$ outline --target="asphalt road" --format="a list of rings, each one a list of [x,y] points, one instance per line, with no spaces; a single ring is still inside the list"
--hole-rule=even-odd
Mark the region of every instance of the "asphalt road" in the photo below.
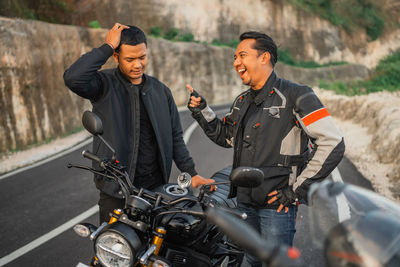
[[[59,228],[72,219],[88,210],[97,204],[98,192],[94,185],[91,174],[82,170],[66,168],[67,163],[90,165],[90,162],[81,156],[81,151],[85,149],[91,150],[90,144],[69,154],[35,168],[30,169],[4,179],[0,179],[0,220],[1,230],[0,255],[0,267],[10,255],[16,258],[5,265],[10,267],[33,266],[75,266],[80,262],[88,264],[90,258],[93,254],[93,247],[90,241],[76,235],[71,228],[58,234],[51,231]],[[208,177],[232,163],[232,150],[219,147],[208,140],[198,126],[191,135],[188,145],[191,154],[196,163],[196,169],[201,176]],[[295,246],[298,247],[307,266],[325,266],[319,249],[313,246],[309,233],[307,213],[308,207],[301,205],[299,210],[295,240]],[[348,160],[344,159],[339,166],[339,171],[344,181],[371,189],[371,184],[360,175]],[[185,131],[194,121],[187,112],[181,112],[181,119]],[[98,219],[98,212],[84,220],[97,225]],[[171,176],[171,181],[177,177],[179,171],[174,167]],[[37,246],[23,247],[35,240],[41,244]],[[41,243],[40,241],[49,235],[54,237],[47,241]],[[221,114],[226,113],[226,108],[215,109]]]

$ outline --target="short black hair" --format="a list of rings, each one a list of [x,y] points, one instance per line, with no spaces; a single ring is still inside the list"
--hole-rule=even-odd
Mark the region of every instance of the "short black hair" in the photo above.
[[[270,59],[273,68],[278,60],[278,57],[277,46],[271,37],[263,33],[254,31],[249,31],[241,34],[239,38],[241,42],[242,41],[246,39],[255,39],[256,41],[254,45],[253,46],[254,49],[258,50],[258,55],[260,55],[265,52],[268,52],[271,56],[271,61]]]
[[[145,33],[139,28],[135,26],[127,25],[130,28],[122,30],[121,35],[121,40],[119,45],[116,49],[117,52],[119,52],[120,47],[122,44],[131,45],[138,45],[142,43],[143,43],[147,46],[147,39]]]

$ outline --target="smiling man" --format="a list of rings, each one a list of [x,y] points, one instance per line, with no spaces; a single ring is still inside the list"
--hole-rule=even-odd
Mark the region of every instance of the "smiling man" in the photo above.
[[[292,245],[295,232],[295,221],[297,214],[297,203],[306,202],[308,191],[312,183],[323,181],[343,158],[344,148],[343,138],[328,112],[310,87],[294,83],[278,77],[273,70],[278,58],[277,47],[275,43],[268,35],[257,32],[245,32],[240,37],[240,42],[235,52],[233,65],[243,83],[251,87],[236,98],[229,113],[221,120],[217,118],[203,97],[197,95],[191,86],[187,86],[192,93],[188,105],[194,117],[211,140],[221,146],[234,148],[233,168],[241,166],[259,167],[264,173],[264,181],[261,186],[255,188],[231,187],[230,197],[237,196],[238,207],[249,216],[247,220],[271,244],[281,244]],[[252,266],[261,266],[261,262],[249,255],[248,260]]]
[[[82,97],[90,100],[93,106],[93,111],[102,119],[104,131],[103,136],[111,145],[115,149],[117,158],[126,169],[135,187],[142,187],[150,190],[168,182],[173,159],[179,169],[192,175],[192,186],[197,187],[202,184],[213,182],[213,179],[205,179],[196,173],[194,163],[183,140],[181,125],[177,108],[169,88],[155,78],[144,74],[148,60],[146,35],[139,28],[116,23],[108,33],[104,44],[83,55],[63,73],[65,84],[75,93]],[[95,183],[100,192],[100,222],[108,221],[110,212],[116,208],[122,208],[124,204],[119,184],[100,175],[95,175]],[[93,144],[93,152],[101,158],[111,158],[111,151],[95,136]],[[118,66],[114,69],[98,71],[112,55]]]

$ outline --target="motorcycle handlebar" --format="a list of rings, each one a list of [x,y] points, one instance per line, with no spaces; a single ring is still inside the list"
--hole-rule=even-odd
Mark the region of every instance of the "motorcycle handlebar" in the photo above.
[[[94,154],[89,151],[85,150],[82,152],[82,156],[91,160],[94,161],[98,162],[99,164],[103,161],[101,159]]]

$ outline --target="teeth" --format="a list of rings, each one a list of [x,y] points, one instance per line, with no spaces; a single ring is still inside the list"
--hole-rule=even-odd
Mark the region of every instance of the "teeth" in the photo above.
[[[242,69],[237,72],[241,73],[245,71],[245,70],[246,69]]]

